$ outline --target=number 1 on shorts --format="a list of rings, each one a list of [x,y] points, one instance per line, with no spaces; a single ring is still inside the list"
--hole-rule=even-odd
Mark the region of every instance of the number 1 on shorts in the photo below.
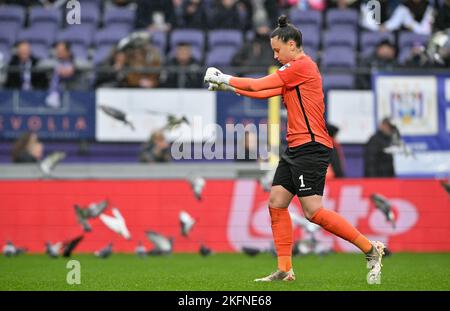
[[[305,185],[303,179],[303,175],[300,175],[299,179],[301,182],[300,188],[301,187],[305,187]]]

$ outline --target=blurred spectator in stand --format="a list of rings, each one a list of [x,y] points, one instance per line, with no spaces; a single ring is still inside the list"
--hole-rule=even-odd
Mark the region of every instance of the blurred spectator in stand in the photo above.
[[[215,29],[237,29],[241,30],[244,28],[240,18],[237,4],[235,0],[218,0],[215,6],[211,15],[210,24],[210,28]]]
[[[127,55],[127,69],[131,71],[125,76],[125,85],[128,87],[153,88],[157,87],[159,84],[159,73],[155,72],[151,72],[152,69],[156,69],[160,67],[161,61],[158,50],[149,45],[139,46],[128,49],[126,53]]]
[[[50,83],[49,95],[47,96],[46,101],[47,105],[55,108],[60,107],[60,93],[66,89],[72,88],[71,82],[73,83],[75,76],[75,67],[72,54],[70,50],[70,45],[65,42],[58,42],[55,46],[55,54],[54,67]]]
[[[438,8],[437,13],[437,14],[434,26],[435,26],[435,31],[444,30],[450,28],[450,0],[445,0],[442,5]]]
[[[421,43],[417,42],[412,46],[409,56],[405,59],[404,65],[407,67],[421,67],[430,66],[432,65],[430,61],[430,59],[426,53],[425,48]]]
[[[327,9],[331,8],[346,9],[358,9],[360,6],[360,1],[356,0],[327,0]]]
[[[132,3],[136,1],[130,0],[112,0],[112,2],[115,6],[124,7],[125,7],[131,4]]]
[[[23,41],[16,44],[16,52],[9,64],[10,68],[5,85],[6,88],[11,88],[23,90],[40,89],[44,89],[48,87],[48,82],[47,75],[43,72],[39,72],[35,71],[38,60],[32,56],[30,44],[27,42]]]
[[[171,59],[165,66],[172,67],[178,66],[177,72],[171,71],[164,71],[161,76],[161,82],[163,87],[170,88],[202,88],[203,86],[201,66],[192,56],[192,52],[191,47],[188,43],[179,43],[176,48],[175,58]]]
[[[170,21],[173,19],[174,7],[173,3],[183,1],[181,0],[137,0],[136,19],[136,29],[162,30],[167,31],[171,28]]]
[[[185,0],[183,1],[179,0],[174,2],[175,9],[172,18],[171,23],[173,28],[194,28],[206,30],[207,28],[207,14],[203,5],[202,0]]]
[[[272,65],[276,65],[277,63],[273,57],[273,52],[270,43],[270,29],[268,25],[265,21],[260,21],[255,24],[255,35],[253,39],[242,46],[234,56],[231,63],[233,66],[242,67],[255,67],[254,71],[245,72],[248,74],[253,74],[266,72],[268,67]]]
[[[392,153],[386,153],[384,149],[392,145],[392,140],[395,133],[395,128],[388,118],[384,118],[380,124],[378,130],[373,136],[371,136],[368,142],[365,146],[364,153],[365,168],[364,171],[365,177],[395,177],[394,162]]]
[[[361,62],[361,67],[367,68],[371,70],[376,69],[391,69],[398,66],[397,59],[397,49],[395,45],[388,40],[384,40],[379,42],[375,48],[373,54],[368,57]],[[359,78],[357,83],[359,88],[364,89],[371,89],[371,73],[369,72]]]
[[[39,141],[37,133],[31,132],[26,132],[19,137],[14,144],[12,150],[12,161],[15,163],[33,163],[38,162],[42,158],[43,154],[43,148],[44,150],[43,144]]]
[[[405,0],[395,9],[391,17],[384,23],[377,27],[379,25],[373,25],[374,29],[372,30],[389,31],[394,31],[404,29],[411,31],[418,34],[428,35],[432,32],[434,18],[433,13],[433,9],[427,0]]]
[[[327,6],[330,1],[324,0],[279,0],[278,3],[278,7],[282,9],[289,9],[291,8],[303,10],[305,11],[310,10],[314,10],[323,11]]]
[[[59,8],[66,4],[67,0],[40,0],[37,2],[40,2],[44,7],[49,8]]]
[[[140,162],[167,162],[171,161],[170,146],[165,137],[163,131],[155,131],[151,136],[148,142],[142,145],[141,150],[139,156]]]
[[[344,153],[341,145],[337,139],[337,135],[339,130],[339,128],[331,124],[327,124],[327,130],[329,134],[332,139],[333,145],[334,147],[331,154],[329,170],[328,168],[327,173],[327,177],[331,177],[340,178],[345,177]]]
[[[12,5],[10,4],[19,5],[25,7],[29,7],[34,5],[38,5],[39,3],[39,1],[37,0],[2,0],[4,1],[0,1],[0,6],[1,4],[5,4]]]
[[[123,70],[126,64],[126,52],[118,50],[115,47],[112,51],[111,55],[104,63],[99,66],[99,68],[95,83],[95,87],[102,86],[119,87],[123,86],[124,82],[124,74]]]

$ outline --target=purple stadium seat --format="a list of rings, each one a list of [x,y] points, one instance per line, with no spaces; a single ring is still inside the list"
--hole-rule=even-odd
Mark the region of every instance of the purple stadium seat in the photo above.
[[[57,36],[57,41],[66,41],[72,44],[74,43],[81,44],[85,45],[87,47],[91,45],[93,40],[93,29],[91,25],[87,24],[81,24],[79,25],[72,25],[66,28],[59,32]]]
[[[215,48],[221,46],[230,46],[238,48],[242,45],[243,41],[243,36],[241,31],[236,30],[222,29],[214,30],[208,33],[208,49]]]
[[[360,34],[360,42],[361,52],[363,56],[369,56],[373,51],[376,45],[380,42],[384,40],[388,40],[393,43],[395,43],[395,39],[393,33],[385,32],[377,32],[365,31]]]
[[[75,58],[80,59],[88,59],[88,47],[92,44],[93,38],[93,26],[90,24],[81,24],[79,25],[72,25],[65,29],[60,32],[57,36],[57,41],[65,41],[71,44],[71,50]]]
[[[319,28],[321,28],[322,24],[322,17],[321,12],[317,11],[304,11],[296,9],[294,9],[290,11],[289,17],[289,21],[293,24],[300,27],[303,25],[314,25]]]
[[[97,27],[99,23],[100,19],[100,12],[98,6],[92,2],[92,5],[89,1],[88,3],[83,3],[81,6],[81,14],[80,18],[81,20],[81,24],[89,24],[94,26]]]
[[[1,27],[2,23],[0,23],[0,43],[2,43],[8,46],[13,46],[16,40],[16,33],[15,31],[11,31],[9,28],[5,28]]]
[[[27,41],[31,44],[32,53],[34,56],[40,59],[48,57],[51,46],[55,41],[55,29],[53,24],[43,23],[37,23],[39,24],[30,27],[18,33],[18,41]]]
[[[206,60],[206,65],[209,66],[229,66],[231,62],[232,58],[235,54],[237,50],[235,47],[231,47],[221,46],[223,47],[214,48],[208,52]]]
[[[23,7],[16,5],[4,5],[0,6],[0,21],[3,22],[12,22],[16,24],[21,27],[23,26],[25,19],[25,10]]]
[[[356,29],[358,25],[358,12],[357,10],[349,9],[331,9],[327,11],[326,15],[327,29],[332,29],[334,26],[339,25],[348,25],[353,27]]]
[[[94,52],[93,58],[93,62],[96,66],[97,65],[105,61],[110,55],[114,46],[114,45],[110,44],[112,45],[102,45],[96,48]]]
[[[354,85],[354,76],[350,74],[323,74],[323,87],[325,92],[331,89],[352,89]]]
[[[202,63],[203,59],[203,51],[201,50],[196,46],[191,46],[192,56],[197,62]],[[174,47],[174,48],[170,50],[168,55],[168,59],[172,59],[175,57],[176,51],[176,47]]]
[[[322,63],[321,61],[322,66],[326,68],[333,67],[340,67],[351,68],[355,67],[356,63],[355,58],[355,53],[354,49],[347,47],[329,47],[324,50],[322,57]]]
[[[412,51],[410,47],[404,47],[399,50],[398,56],[398,60],[399,64],[405,64],[406,60],[410,57]]]
[[[422,35],[416,34],[412,32],[406,31],[404,31],[399,34],[399,38],[398,45],[399,49],[408,48],[412,47],[413,46],[417,43],[424,45],[427,43],[430,37],[426,35]]]
[[[318,56],[318,50],[313,47],[305,45],[304,48],[305,53],[311,57],[311,59],[312,59],[317,62]]]
[[[344,46],[349,47],[355,49],[357,44],[357,38],[356,31],[352,31],[342,32],[333,28],[324,32],[323,39],[323,44],[324,48],[326,48],[332,46]]]
[[[104,27],[107,27],[113,24],[123,24],[128,25],[130,30],[134,25],[135,15],[135,11],[128,8],[122,8],[114,6],[111,6],[106,8],[104,15],[103,20]]]
[[[312,47],[317,50],[319,48],[320,42],[320,35],[321,33],[318,28],[314,25],[306,25],[302,27],[301,26],[300,30],[302,34],[303,44],[303,45],[307,46]]]
[[[128,32],[124,29],[118,32],[118,28],[113,27],[113,28],[108,27],[101,30],[96,33],[95,36],[94,41],[96,46],[105,45],[112,45],[116,44],[122,39],[128,35]]]
[[[15,22],[9,21],[1,21],[0,19],[0,33],[2,30],[7,33],[8,38],[13,38],[11,44],[14,44],[16,41],[17,36],[19,32],[22,28],[20,25]]]
[[[156,32],[152,32],[151,35],[151,41],[152,45],[160,51],[161,55],[164,55],[167,49],[167,33],[162,31],[158,31]]]
[[[199,50],[203,51],[205,46],[205,35],[203,31],[194,29],[177,29],[172,32],[170,39],[170,45],[171,49],[175,48],[177,44],[182,42],[189,43],[194,47],[194,46],[198,48]]]
[[[1,61],[0,62],[7,63],[10,61],[11,55],[11,46],[6,44],[2,42],[0,42],[0,52],[1,58],[0,56]]]
[[[30,25],[33,25],[38,22],[42,22],[53,23],[59,26],[62,18],[62,14],[60,10],[58,9],[54,9],[39,7],[31,7],[30,11],[29,20]]]
[[[128,35],[128,33],[124,28],[107,27],[109,28],[103,29],[95,34],[94,43],[95,41],[96,49],[94,52],[93,61],[96,65],[104,61],[109,56],[112,49],[119,41]]]

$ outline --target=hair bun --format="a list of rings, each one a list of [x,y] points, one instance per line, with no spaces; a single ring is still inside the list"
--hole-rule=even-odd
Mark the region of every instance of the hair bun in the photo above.
[[[286,27],[288,23],[287,16],[285,15],[281,15],[278,19],[278,26],[281,28]]]

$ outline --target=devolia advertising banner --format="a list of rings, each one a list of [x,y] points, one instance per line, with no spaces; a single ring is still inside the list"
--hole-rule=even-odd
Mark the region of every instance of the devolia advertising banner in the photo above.
[[[133,252],[140,241],[149,249],[154,248],[146,236],[145,231],[153,231],[172,239],[175,252],[196,252],[202,244],[217,252],[230,252],[239,251],[245,246],[266,250],[271,248],[272,238],[269,215],[267,208],[269,196],[255,180],[207,180],[202,195],[202,200],[197,200],[187,180],[119,181],[30,181],[0,181],[0,241],[12,240],[15,245],[26,247],[33,252],[44,252],[44,242],[54,243],[68,240],[81,235],[85,236],[75,251],[82,252],[93,252],[112,242],[116,252]],[[367,180],[355,179],[351,180],[330,180],[327,184],[324,197],[324,206],[339,213],[371,239],[382,240],[393,251],[450,251],[450,197],[438,180],[401,180],[379,179]],[[108,206],[100,217],[89,219],[90,232],[84,232],[76,217],[74,204],[85,207],[94,202],[99,202],[108,200]],[[348,252],[357,250],[354,246],[320,229],[315,234],[319,248]],[[110,218],[116,216],[118,210],[123,218],[129,235],[127,239],[108,228],[101,218]],[[394,222],[387,221],[384,214],[376,208],[370,197],[375,194],[383,196],[392,206]],[[183,210],[196,221],[187,237],[181,234],[179,215]],[[304,227],[294,222],[294,241],[311,238]],[[302,215],[298,200],[294,199],[289,208],[295,219]]]
[[[75,140],[84,139],[93,139],[95,136],[95,92],[89,92],[74,91],[62,93],[57,102],[52,101],[50,105],[48,92],[42,91],[0,91],[0,139],[15,139],[20,136],[23,132],[30,131],[37,132],[41,139]]]

